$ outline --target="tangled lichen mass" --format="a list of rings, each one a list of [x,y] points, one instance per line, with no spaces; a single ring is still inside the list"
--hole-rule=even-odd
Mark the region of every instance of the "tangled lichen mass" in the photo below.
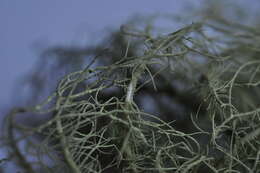
[[[158,36],[151,34],[148,29],[131,31],[126,28],[121,29],[120,36],[128,43],[123,56],[106,53],[97,56],[83,69],[68,74],[61,79],[52,95],[40,104],[31,108],[15,109],[8,116],[6,142],[10,147],[10,152],[16,157],[18,165],[28,172],[34,172],[38,169],[47,172],[73,172],[77,173],[130,172],[138,173],[145,172],[149,173],[156,172],[160,173],[177,172],[183,173],[194,172],[249,172],[254,173],[260,170],[260,148],[259,85],[260,75],[259,71],[260,63],[258,59],[259,53],[259,32],[252,38],[252,31],[257,31],[257,28],[250,28],[241,24],[223,22],[224,19],[215,18],[207,21],[193,22],[176,31]],[[35,127],[27,127],[16,121],[16,117],[27,112],[34,114],[51,114],[51,118]],[[31,152],[24,153],[19,144],[20,139],[26,141]],[[115,61],[111,63],[101,63],[106,56],[113,56]],[[144,109],[144,102],[153,103],[154,111]],[[28,154],[37,161],[29,162]],[[35,135],[40,135],[40,139],[31,139]],[[212,30],[213,34],[207,34],[207,29]],[[144,100],[148,95],[151,100]],[[19,131],[19,138],[14,134]]]

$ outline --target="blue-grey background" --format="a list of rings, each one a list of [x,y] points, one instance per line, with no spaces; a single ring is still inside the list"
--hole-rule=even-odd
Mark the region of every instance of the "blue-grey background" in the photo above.
[[[90,44],[95,40],[99,40],[110,29],[117,29],[130,17],[135,14],[143,14],[141,15],[171,13],[180,14],[185,13],[181,10],[187,5],[200,7],[199,6],[208,1],[176,0],[122,0],[61,0],[0,0],[0,121],[8,108],[12,103],[12,97],[16,97],[14,93],[19,92],[19,86],[13,86],[20,84],[16,81],[30,71],[35,63],[41,50],[46,46],[62,44],[60,45]],[[260,4],[257,0],[250,0],[243,3],[249,8],[259,9]],[[0,159],[4,157],[0,149]],[[235,3],[242,2],[242,0]]]
[[[161,14],[170,13],[181,14],[188,13],[187,6],[194,6],[199,7],[212,0],[198,0],[194,1],[190,0],[165,0],[161,1],[157,0],[133,0],[129,1],[123,0],[111,0],[107,1],[95,0],[77,0],[75,1],[69,0],[0,0],[0,90],[0,114],[10,103],[12,94],[16,80],[28,73],[36,61],[41,50],[46,46],[62,44],[62,45],[89,44],[94,40],[103,39],[101,38],[108,29],[118,29],[127,19],[135,14],[147,15],[152,14]],[[242,3],[250,12],[252,8],[256,10],[260,8],[260,2],[256,0],[242,1],[244,0],[232,0],[236,3]],[[182,9],[186,6],[186,10]]]
[[[0,0],[0,75],[0,108],[2,113],[4,108],[10,104],[10,98],[17,80],[31,69],[36,61],[40,49],[45,46],[60,44],[66,44],[64,45],[91,43],[92,39],[101,39],[102,33],[106,32],[106,29],[116,29],[131,16],[138,13],[139,14],[170,13],[178,11],[182,5],[179,0],[166,0],[162,1],[150,0],[130,0],[132,1],[116,0],[103,1],[99,0],[94,1],[86,0],[46,0],[42,1],[38,0]]]

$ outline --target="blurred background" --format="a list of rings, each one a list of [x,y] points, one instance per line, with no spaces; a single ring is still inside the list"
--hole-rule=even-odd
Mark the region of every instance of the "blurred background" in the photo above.
[[[0,120],[2,121],[3,117],[12,106],[21,104],[17,98],[23,96],[24,92],[22,85],[25,75],[31,73],[37,63],[44,49],[58,45],[69,46],[76,46],[80,47],[97,45],[111,32],[119,29],[121,25],[134,16],[168,14],[173,14],[180,15],[190,9],[200,8],[210,1],[196,0],[198,1],[189,0],[181,1],[177,0],[151,1],[145,0],[141,1],[137,0],[125,1],[120,0],[100,1],[90,1],[82,0],[74,1],[48,0],[40,1],[28,0],[24,1],[14,0],[1,0],[0,3],[0,68]],[[241,4],[248,12],[257,11],[260,7],[260,3],[256,0],[245,1],[241,0],[233,0],[233,4]],[[0,150],[0,159],[4,157]]]
[[[100,40],[111,30],[117,29],[133,15],[177,13],[186,5],[196,5],[193,1],[186,2],[167,0],[162,3],[158,1],[122,1],[118,0],[106,1],[93,1],[91,2],[82,0],[76,1],[54,1],[50,0],[42,1],[35,1],[31,0],[23,1],[13,0],[15,1],[4,0],[0,0],[0,19],[1,23],[0,32],[0,56],[1,60],[0,67],[0,76],[1,86],[0,98],[1,112],[12,103],[12,99],[14,88],[18,80],[31,70],[39,57],[40,52],[46,47],[53,45],[80,45],[93,44]]]
[[[159,1],[140,1],[136,0],[130,1],[122,1],[118,0],[106,1],[94,1],[90,2],[82,0],[75,1],[51,1],[53,0],[37,1],[29,0],[25,1],[13,0],[14,1],[4,0],[0,0],[0,19],[1,23],[0,32],[0,80],[1,84],[0,101],[0,111],[2,115],[5,109],[13,104],[12,100],[15,96],[12,92],[20,87],[16,87],[17,81],[32,70],[41,52],[47,47],[54,45],[92,45],[101,41],[111,30],[119,29],[121,25],[134,15],[179,14],[191,8],[199,8],[211,1],[204,1],[200,0],[196,1],[188,0],[183,1],[173,0],[166,0],[162,3]],[[260,9],[260,3],[256,0],[245,1],[241,0],[231,1],[235,4],[240,4],[251,12]]]

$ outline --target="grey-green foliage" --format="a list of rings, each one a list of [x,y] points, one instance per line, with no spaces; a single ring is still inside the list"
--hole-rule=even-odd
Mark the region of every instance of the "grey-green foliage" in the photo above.
[[[260,168],[259,158],[260,154],[259,83],[260,77],[259,42],[260,34],[257,27],[242,24],[225,18],[218,13],[214,13],[178,29],[167,33],[158,33],[151,23],[152,19],[142,28],[136,29],[138,24],[130,22],[122,27],[118,36],[123,50],[115,53],[112,49],[118,48],[114,44],[110,45],[110,53],[103,52],[95,57],[85,68],[66,74],[59,82],[55,90],[45,101],[32,107],[14,109],[7,118],[7,144],[11,146],[11,153],[16,156],[18,165],[22,167],[28,172],[36,172],[40,170],[44,172],[87,172],[163,172],[257,172]],[[25,112],[44,116],[48,113],[52,115],[48,120],[34,127],[27,127],[15,121],[15,117]],[[22,152],[18,144],[18,140],[25,140],[28,148],[27,153]],[[28,162],[28,155],[35,157],[36,162]],[[101,49],[91,49],[90,54],[95,54]],[[15,131],[20,133],[19,137],[15,136]],[[41,139],[30,138],[36,135]],[[146,104],[150,104],[150,108],[145,108]]]

